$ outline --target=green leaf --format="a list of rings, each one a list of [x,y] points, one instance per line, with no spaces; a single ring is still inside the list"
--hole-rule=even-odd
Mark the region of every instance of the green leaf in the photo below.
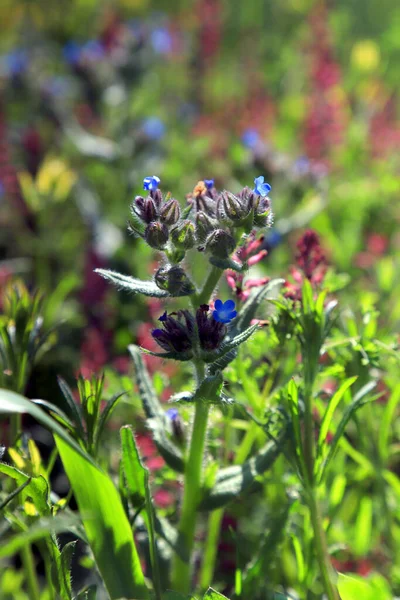
[[[74,449],[63,440],[56,436],[56,444],[65,469],[70,482],[81,514],[87,537],[100,572],[112,600],[122,597],[144,599],[148,598],[148,594],[130,526],[118,493],[111,479],[87,458],[78,455]]]
[[[0,548],[0,559],[12,556],[19,552],[23,548],[27,545],[38,542],[43,539],[48,538],[49,534],[54,534],[72,530],[79,525],[78,519],[69,515],[59,514],[55,517],[43,517],[39,519],[34,523],[25,531],[19,532],[8,539],[2,541]]]
[[[247,265],[243,265],[234,260],[230,258],[222,259],[214,256],[210,256],[209,259],[210,264],[219,268],[223,270],[229,269],[238,272],[242,272],[248,269]]]
[[[202,356],[203,360],[208,363],[212,363],[218,360],[224,356],[231,351],[235,349],[243,343],[253,335],[259,328],[259,324],[254,324],[241,333],[238,334],[234,337],[226,342],[222,344],[218,350],[208,351],[203,351]]]
[[[144,281],[109,270],[99,269],[95,269],[95,272],[118,287],[118,289],[129,291],[133,293],[139,293],[150,297],[165,298],[172,295],[158,287],[154,281]]]
[[[284,279],[273,279],[264,286],[252,293],[238,313],[233,325],[233,333],[244,331],[249,326],[251,322],[256,316],[258,308],[260,307],[264,300],[272,298],[276,293],[279,287],[284,283]]]
[[[71,600],[72,596],[71,579],[71,564],[72,558],[75,548],[76,542],[73,541],[66,544],[63,548],[61,552],[57,554],[53,566],[54,572],[53,577],[57,586],[59,589],[61,600]]]
[[[166,432],[165,421],[165,413],[154,390],[151,380],[142,358],[140,349],[134,345],[129,345],[128,349],[132,357],[134,362],[136,378],[143,407],[145,413],[147,418],[147,424],[151,431],[158,450],[168,465],[180,473],[184,473],[184,461],[182,453],[168,437]]]
[[[157,598],[161,598],[161,593],[160,574],[155,536],[155,515],[150,493],[148,471],[142,464],[136,444],[133,431],[128,425],[121,428],[120,432],[122,451],[122,467],[128,489],[134,508],[138,509],[144,505],[145,507],[144,519],[149,536],[151,561],[153,574],[153,584],[156,591]]]
[[[83,417],[81,405],[77,402],[73,396],[72,392],[70,388],[64,379],[60,376],[57,377],[59,386],[67,404],[72,418],[77,428],[77,432],[81,441],[85,440],[85,432],[83,424]]]
[[[31,477],[14,467],[0,462],[0,472],[14,479],[19,487],[26,483],[28,484],[21,490],[21,496],[24,502],[28,497],[32,499],[39,514],[45,516],[50,515],[50,506],[48,502],[48,484],[43,476]]]
[[[319,481],[322,481],[327,468],[335,453],[340,440],[344,433],[347,424],[357,410],[372,399],[366,397],[376,385],[375,380],[365,385],[358,391],[353,400],[346,408],[340,421],[332,441],[330,444],[328,452],[326,456],[323,460],[319,472]]]
[[[97,452],[98,445],[105,426],[117,404],[121,397],[127,393],[125,392],[115,394],[110,400],[108,400],[106,405],[100,416],[97,421],[95,429],[94,438],[94,445]]]
[[[318,446],[317,453],[320,454],[330,427],[333,415],[336,409],[344,395],[347,390],[357,379],[357,376],[346,379],[339,388],[330,400],[322,420],[319,435],[318,442]]]
[[[132,531],[122,505],[120,497],[110,478],[100,470],[93,460],[65,431],[60,425],[32,402],[16,393],[0,389],[0,413],[28,413],[54,434],[58,450],[71,485],[81,514],[87,537],[105,584],[112,600],[125,596],[144,600],[149,597],[135,545]]]
[[[217,475],[215,484],[212,489],[207,491],[199,505],[199,510],[213,510],[221,507],[225,505],[236,498],[253,484],[255,480],[271,467],[281,452],[286,436],[286,429],[280,436],[277,443],[272,441],[267,443],[257,454],[241,465],[237,465],[225,468],[220,470]]]
[[[171,360],[175,360],[183,362],[187,362],[193,358],[193,353],[189,351],[190,352],[179,352],[175,351],[163,352],[155,352],[142,347],[139,349],[145,354],[157,357],[165,360],[169,359]]]
[[[367,579],[354,575],[350,576],[340,573],[338,575],[338,589],[342,600],[392,600],[393,596],[386,582],[382,576],[375,574]]]
[[[203,600],[229,600],[227,597],[211,588],[209,588],[203,597]]]

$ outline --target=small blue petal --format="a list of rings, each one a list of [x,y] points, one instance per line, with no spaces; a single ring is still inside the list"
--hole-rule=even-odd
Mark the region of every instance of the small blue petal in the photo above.
[[[178,418],[179,417],[179,413],[177,409],[175,408],[170,408],[165,413],[167,417],[171,419],[172,421]]]
[[[242,139],[243,144],[248,148],[253,149],[258,143],[260,139],[259,133],[254,129],[247,129],[243,134],[241,139]]]
[[[214,304],[215,310],[219,311],[222,310],[223,310],[223,304],[222,300],[218,299],[217,299]]]
[[[158,140],[162,138],[165,132],[165,126],[163,122],[157,117],[150,117],[145,119],[142,125],[142,131],[149,139],[154,140]]]
[[[209,190],[214,187],[214,179],[205,179],[204,182],[205,185],[208,190]]]
[[[225,311],[229,311],[234,310],[235,306],[235,303],[231,298],[224,303],[224,309]]]
[[[162,322],[163,322],[167,320],[167,313],[166,311],[157,319]]]
[[[258,176],[260,177],[255,178],[254,182],[255,184],[254,193],[255,193],[262,196],[267,196],[269,192],[272,188],[271,187],[268,183],[264,183],[264,177],[262,176]]]

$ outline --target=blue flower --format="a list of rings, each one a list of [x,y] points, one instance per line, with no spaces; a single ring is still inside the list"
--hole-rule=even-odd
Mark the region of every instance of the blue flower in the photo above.
[[[204,183],[207,189],[209,190],[213,188],[214,186],[214,179],[204,179]]]
[[[177,409],[175,408],[170,408],[165,413],[168,418],[172,421],[176,420],[179,416],[179,413]]]
[[[82,46],[75,41],[70,39],[63,48],[63,56],[66,61],[71,65],[76,65],[79,61],[81,57]]]
[[[172,39],[170,34],[167,28],[160,27],[155,29],[151,33],[150,38],[150,42],[153,49],[157,54],[169,54],[172,50]]]
[[[142,130],[148,139],[157,141],[162,138],[165,132],[165,126],[163,122],[157,117],[149,117],[143,121],[142,126]]]
[[[149,191],[154,191],[157,189],[160,182],[160,178],[156,176],[149,176],[143,179],[143,189]]]
[[[223,303],[220,299],[216,299],[214,306],[213,317],[217,322],[224,323],[228,323],[236,317],[237,313],[235,309],[235,302],[232,300],[228,300]]]
[[[243,134],[241,139],[243,144],[248,148],[253,149],[254,149],[260,140],[260,137],[258,132],[254,129],[247,129]]]
[[[255,178],[254,182],[255,184],[254,193],[263,197],[266,197],[271,189],[272,189],[270,185],[268,183],[264,183],[264,177],[262,176],[258,176],[260,177]]]

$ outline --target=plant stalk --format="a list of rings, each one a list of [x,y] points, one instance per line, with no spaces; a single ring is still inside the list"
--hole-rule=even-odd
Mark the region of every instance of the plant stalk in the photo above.
[[[23,565],[27,586],[29,597],[32,600],[40,600],[40,590],[37,578],[34,562],[33,556],[30,544],[26,544],[21,550],[21,557]]]
[[[197,507],[200,499],[203,456],[206,436],[209,407],[205,402],[197,402],[195,408],[195,413],[188,458],[185,470],[183,502],[180,522],[178,530],[179,536],[179,541],[188,557],[187,562],[183,560],[175,553],[172,571],[172,588],[176,591],[183,593],[189,593],[191,580],[191,559],[195,538]],[[205,368],[203,363],[195,363],[197,381],[202,381],[205,376]]]

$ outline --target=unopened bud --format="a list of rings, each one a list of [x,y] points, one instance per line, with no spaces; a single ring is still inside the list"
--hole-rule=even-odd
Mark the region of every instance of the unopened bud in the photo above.
[[[135,200],[135,212],[144,222],[148,224],[156,219],[157,213],[156,207],[154,202],[152,198],[148,197],[145,199],[139,196]]]
[[[178,248],[183,250],[187,250],[191,249],[194,245],[196,241],[195,230],[194,224],[190,220],[185,220],[180,223],[174,228],[171,231],[171,238],[174,245]]]
[[[146,228],[144,236],[147,243],[153,248],[158,249],[162,249],[168,241],[169,236],[168,229],[165,224],[158,222],[152,221]]]
[[[234,238],[229,233],[222,229],[217,229],[208,236],[206,243],[206,250],[210,252],[214,256],[221,259],[228,258],[230,254],[234,251],[236,244]]]
[[[241,221],[249,214],[250,210],[247,202],[242,200],[226,190],[220,194],[218,201],[218,206],[217,211],[220,217],[226,217],[232,221],[237,222]]]
[[[255,209],[254,218],[253,222],[256,227],[270,227],[273,222],[273,215],[272,215],[270,199],[266,195],[265,197],[259,196],[256,201],[255,205]]]
[[[212,231],[213,232],[216,228],[217,224],[215,220],[210,217],[203,211],[199,211],[196,216],[196,234],[199,242],[203,243]]]
[[[172,296],[181,296],[188,295],[194,292],[195,290],[194,286],[182,268],[176,265],[172,266],[168,266],[159,268],[155,275],[155,281],[158,287],[169,292]]]
[[[174,225],[179,220],[180,216],[180,210],[179,203],[174,199],[170,199],[161,206],[160,213],[161,221],[168,225]]]
[[[153,199],[157,208],[160,208],[163,198],[162,192],[158,189],[154,190],[151,190],[150,193],[151,198]]]

